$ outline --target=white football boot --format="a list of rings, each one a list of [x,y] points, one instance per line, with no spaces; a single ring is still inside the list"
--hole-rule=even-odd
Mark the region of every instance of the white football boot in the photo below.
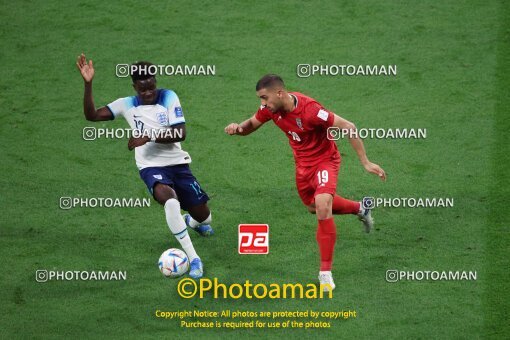
[[[332,275],[331,271],[320,271],[318,276],[320,284],[324,292],[328,292],[334,290],[336,286],[335,286]]]
[[[359,220],[363,222],[365,232],[369,234],[372,229],[374,224],[374,221],[371,215],[371,209],[368,209],[361,207],[361,211],[357,214]]]

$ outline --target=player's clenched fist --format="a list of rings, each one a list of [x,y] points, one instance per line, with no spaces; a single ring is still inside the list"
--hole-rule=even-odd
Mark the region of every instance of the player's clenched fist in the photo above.
[[[225,132],[230,135],[234,135],[239,134],[243,132],[243,128],[238,124],[236,123],[232,123],[225,127]]]

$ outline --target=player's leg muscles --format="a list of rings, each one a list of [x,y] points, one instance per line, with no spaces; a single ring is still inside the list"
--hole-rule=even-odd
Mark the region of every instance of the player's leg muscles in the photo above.
[[[211,213],[207,203],[203,203],[203,204],[196,205],[191,207],[189,207],[188,211],[192,218],[196,221],[200,223],[204,222],[210,217]]]
[[[177,195],[175,192],[169,185],[161,183],[156,183],[154,186],[153,191],[153,195],[157,202],[164,206],[165,204],[170,198],[178,199]]]
[[[327,219],[332,217],[332,211],[333,195],[326,193],[322,193],[315,196],[315,208],[318,220],[322,220]]]

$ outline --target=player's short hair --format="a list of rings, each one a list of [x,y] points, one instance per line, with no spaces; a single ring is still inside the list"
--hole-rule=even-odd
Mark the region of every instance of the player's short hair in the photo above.
[[[155,65],[154,64],[150,62],[146,61],[138,61],[134,63],[133,63],[131,68],[130,69],[130,75],[132,79],[133,85],[138,80],[145,80],[154,77],[155,79],[155,75],[150,68],[150,67]],[[135,66],[137,67],[132,67]]]
[[[268,74],[264,76],[257,82],[256,87],[256,91],[258,91],[264,88],[273,88],[278,86],[279,87],[285,88],[284,82],[282,78],[279,76],[275,74]]]

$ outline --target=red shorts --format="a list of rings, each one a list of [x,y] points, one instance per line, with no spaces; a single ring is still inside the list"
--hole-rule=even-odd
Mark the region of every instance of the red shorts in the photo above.
[[[342,159],[338,156],[332,158],[323,160],[315,166],[308,167],[296,166],[296,184],[299,195],[304,204],[308,206],[314,203],[316,194],[328,193],[334,196],[336,192],[337,180],[341,160]]]

